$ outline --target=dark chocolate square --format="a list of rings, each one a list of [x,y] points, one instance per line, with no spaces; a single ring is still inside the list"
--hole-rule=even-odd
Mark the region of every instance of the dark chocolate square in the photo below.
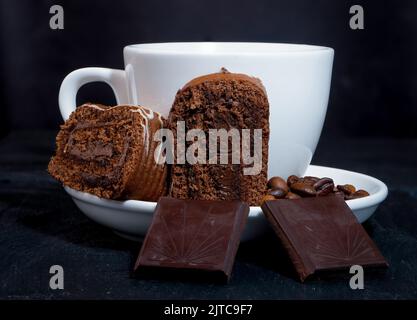
[[[229,279],[242,233],[246,222],[249,211],[248,205],[240,201],[181,200],[163,196],[158,202],[152,223],[145,238],[138,258],[135,265],[135,271],[145,267],[167,268],[197,270],[221,273],[225,278]]]
[[[289,255],[301,281],[318,271],[334,270],[348,268],[353,265],[370,266],[389,266],[375,244],[358,221],[343,199],[333,196],[328,197],[306,198],[294,200],[287,200],[267,201],[262,205],[262,209]]]

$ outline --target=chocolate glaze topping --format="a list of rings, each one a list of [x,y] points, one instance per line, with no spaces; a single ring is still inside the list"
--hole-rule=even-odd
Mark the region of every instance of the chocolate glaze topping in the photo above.
[[[266,95],[266,90],[259,78],[249,76],[245,74],[234,73],[230,73],[228,70],[223,67],[220,72],[206,75],[195,78],[184,85],[181,90],[184,90],[193,86],[196,86],[208,81],[231,80],[248,81],[254,84],[262,90]]]

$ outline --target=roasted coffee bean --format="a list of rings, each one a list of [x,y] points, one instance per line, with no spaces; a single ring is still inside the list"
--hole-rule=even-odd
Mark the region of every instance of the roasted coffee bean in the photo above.
[[[335,186],[333,179],[326,177],[321,178],[312,176],[299,177],[295,175],[290,175],[286,181],[279,177],[272,177],[268,182],[268,197],[270,201],[272,196],[275,199],[297,199],[303,197],[324,196],[333,195],[349,200],[369,196],[368,192],[364,190],[360,190],[356,191],[356,189],[352,184],[339,185]]]
[[[365,190],[361,189],[357,191],[354,193],[357,197],[358,196],[365,197],[371,195]]]
[[[276,200],[277,199],[273,196],[269,194],[268,194],[264,196],[263,197],[261,201],[261,205],[266,201]]]
[[[303,182],[297,182],[291,185],[291,191],[301,196],[309,197],[316,196],[316,191],[312,185],[307,184]]]
[[[362,190],[359,190],[350,195],[347,195],[346,198],[348,200],[356,199],[364,197],[369,196],[369,193],[367,191],[360,189]]]
[[[345,199],[346,195],[341,191],[337,191],[332,194],[334,195]]]
[[[311,176],[306,176],[302,178],[301,177],[301,182],[311,185],[313,185],[320,180],[320,178]]]
[[[302,197],[294,193],[290,192],[289,191],[285,197],[285,199],[296,200],[294,199],[299,199]]]
[[[268,194],[273,196],[277,199],[281,199],[284,198],[287,193],[286,191],[282,189],[277,187],[277,188],[272,189],[268,191]]]
[[[334,183],[332,179],[330,178],[325,177],[318,180],[313,186],[316,189],[318,197],[319,196],[325,196],[333,192],[334,187]]]
[[[276,176],[278,177],[272,177],[268,182],[268,187],[272,189],[276,188],[280,188],[286,192],[290,191],[286,181],[280,177]]]
[[[352,185],[350,184],[347,184],[343,185],[339,185],[338,184],[337,189],[348,195],[350,195],[356,192],[356,188]]]
[[[288,186],[291,187],[291,185],[299,181],[300,180],[299,177],[295,176],[296,175],[292,175],[288,177],[287,182]]]
[[[332,193],[334,188],[334,184],[331,182],[332,183],[328,183],[320,187],[321,188],[317,190],[317,196],[325,196]]]
[[[333,186],[332,189],[334,188],[334,183],[332,179],[330,178],[324,177],[315,182],[313,186],[316,190],[321,190],[323,186],[331,184]]]

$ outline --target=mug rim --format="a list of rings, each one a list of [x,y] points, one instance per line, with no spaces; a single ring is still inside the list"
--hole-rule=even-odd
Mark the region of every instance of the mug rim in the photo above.
[[[334,49],[329,47],[307,44],[285,43],[259,42],[162,42],[158,43],[146,43],[132,44],[125,47],[124,50],[136,52],[144,54],[167,55],[215,55],[219,56],[230,55],[249,55],[253,56],[260,55],[267,55],[274,56],[286,54],[298,54],[325,53],[329,53],[333,54]]]

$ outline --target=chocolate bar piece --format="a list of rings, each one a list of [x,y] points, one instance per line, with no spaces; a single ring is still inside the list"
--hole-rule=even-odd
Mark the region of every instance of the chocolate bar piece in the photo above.
[[[328,197],[306,198],[294,200],[287,200],[267,201],[262,205],[262,209],[284,246],[302,282],[309,276],[319,271],[348,268],[353,265],[370,266],[388,266],[388,264],[362,226],[358,221],[343,199],[335,196]]]
[[[229,280],[242,233],[246,222],[249,211],[248,205],[238,200],[228,201],[183,200],[167,197],[161,197],[158,201],[153,220],[144,241],[138,258],[135,265],[135,271],[149,267],[182,269],[206,271],[220,273],[223,279]]]

